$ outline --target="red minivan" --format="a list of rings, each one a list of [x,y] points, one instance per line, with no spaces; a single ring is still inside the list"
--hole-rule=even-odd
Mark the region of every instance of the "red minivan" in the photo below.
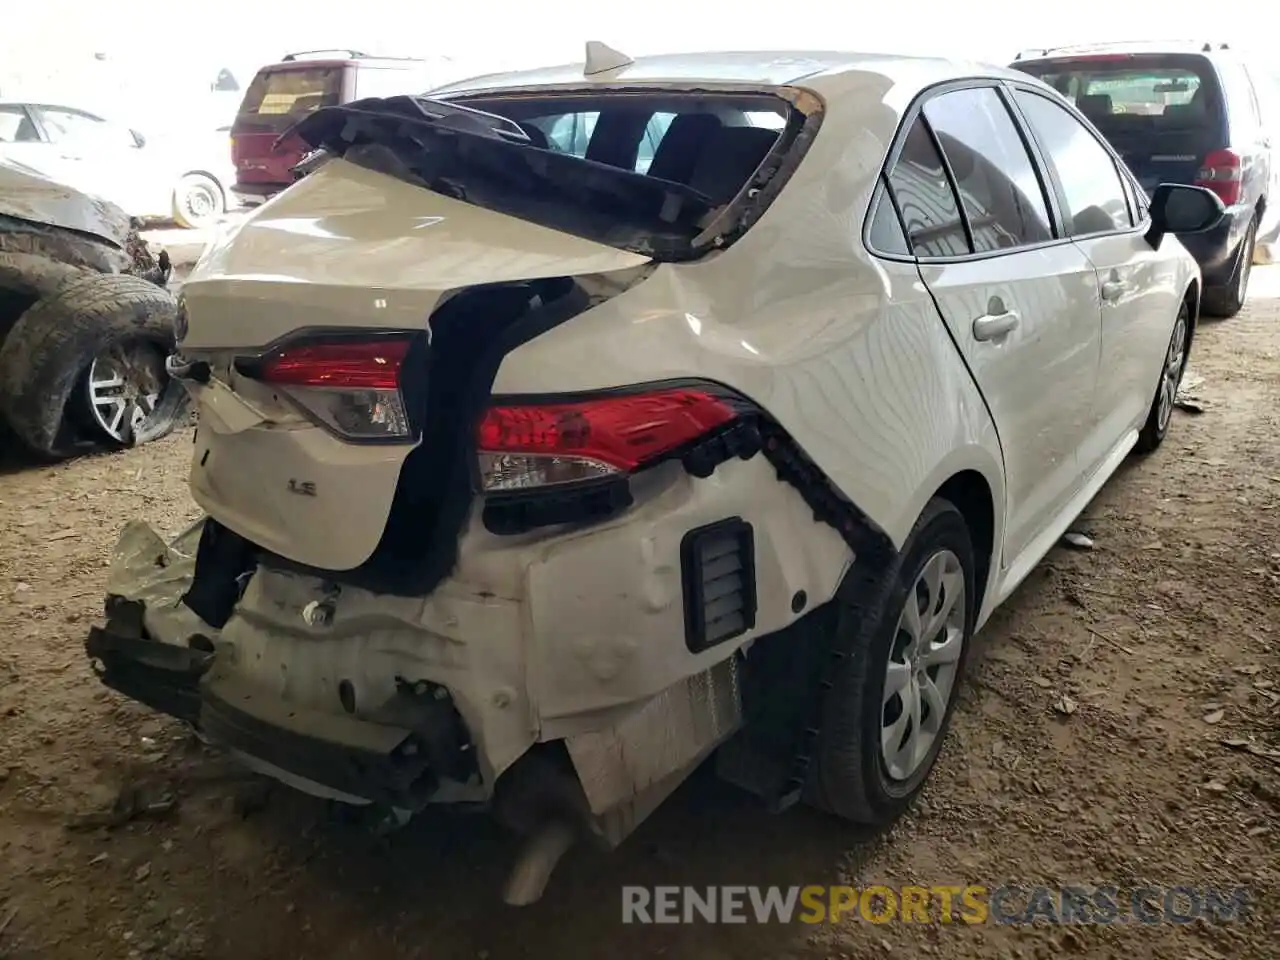
[[[307,149],[300,139],[291,138],[275,146],[280,135],[297,121],[318,108],[365,98],[425,92],[440,81],[433,63],[424,59],[376,57],[349,50],[322,50],[291,54],[260,69],[247,89],[231,130],[231,150],[237,178],[231,192],[243,205],[258,205],[293,182],[291,170],[302,158]]]

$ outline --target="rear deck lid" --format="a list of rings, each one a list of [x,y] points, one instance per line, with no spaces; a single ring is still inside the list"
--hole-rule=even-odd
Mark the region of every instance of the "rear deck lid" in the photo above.
[[[404,462],[417,443],[416,438],[344,436],[334,430],[333,409],[298,391],[297,367],[274,383],[243,374],[245,360],[288,351],[304,331],[309,342],[338,334],[358,343],[406,332],[424,340],[433,311],[449,293],[479,284],[610,272],[645,264],[647,258],[453,199],[342,160],[332,160],[254,214],[208,250],[183,287],[189,329],[178,347],[185,358],[209,362],[213,375],[207,386],[193,386],[201,412],[190,487],[196,500],[211,516],[268,550],[299,563],[326,570],[350,570],[369,558],[383,534]],[[396,354],[394,347],[380,359],[405,364],[404,377],[423,376],[422,364],[448,364],[450,359],[420,348],[407,358]],[[427,411],[424,416],[450,416],[451,411]],[[361,383],[371,395],[380,383]]]
[[[1102,133],[1125,161],[1149,194],[1161,182],[1194,183],[1203,161],[1211,152],[1228,146],[1223,96],[1211,62],[1201,55],[1177,53],[1106,53],[1016,62],[1013,67],[1041,79],[1071,101]]]

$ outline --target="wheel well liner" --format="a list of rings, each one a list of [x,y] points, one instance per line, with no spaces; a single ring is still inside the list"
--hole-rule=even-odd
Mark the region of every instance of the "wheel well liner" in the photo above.
[[[947,500],[959,510],[968,526],[973,544],[976,569],[976,603],[974,611],[975,617],[983,603],[991,569],[992,559],[996,556],[995,537],[995,510],[993,494],[990,485],[982,474],[973,470],[964,470],[952,476],[937,490],[934,496]]]

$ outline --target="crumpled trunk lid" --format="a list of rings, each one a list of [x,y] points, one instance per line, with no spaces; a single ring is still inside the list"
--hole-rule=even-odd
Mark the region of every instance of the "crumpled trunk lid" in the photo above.
[[[211,246],[184,286],[188,328],[178,347],[184,360],[208,363],[209,381],[191,386],[200,408],[190,489],[199,505],[222,524],[270,552],[312,568],[333,571],[353,570],[370,557],[384,533],[405,462],[419,442],[352,443],[324,428],[280,391],[241,372],[236,359],[257,356],[299,334],[397,330],[430,332],[431,370],[445,371],[455,359],[441,353],[465,331],[431,331],[432,314],[456,293],[477,286],[609,272],[643,265],[646,258],[437,194],[423,187],[338,159],[322,166]],[[424,418],[458,417],[457,409],[426,409]],[[449,323],[467,322],[466,316],[450,316]]]

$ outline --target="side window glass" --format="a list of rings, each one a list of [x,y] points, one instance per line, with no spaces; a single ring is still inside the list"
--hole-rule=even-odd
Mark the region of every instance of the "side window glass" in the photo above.
[[[22,106],[14,105],[0,105],[0,142],[14,143],[19,142],[39,142],[38,132]]]
[[[875,252],[892,255],[910,255],[910,250],[899,219],[882,180],[876,191],[873,201],[873,211],[869,234],[870,245]]]
[[[917,119],[904,140],[902,151],[890,175],[890,184],[901,211],[911,250],[917,257],[942,257],[966,255],[971,253],[959,207],[932,139],[924,123]]]
[[[953,172],[972,234],[975,252],[984,253],[1053,240],[1050,214],[1033,162],[1002,99],[993,87],[957,90],[931,99],[923,110],[935,132]]]
[[[599,112],[586,112],[535,119],[530,122],[541,130],[548,138],[548,145],[552,150],[585,158],[592,133],[599,116]]]
[[[637,172],[646,173],[651,165],[658,146],[675,117],[674,113],[664,112],[654,113],[647,124],[637,149],[635,168]]]
[[[1219,61],[1219,76],[1225,91],[1227,115],[1232,128],[1232,137],[1254,133],[1260,122],[1250,78],[1242,65],[1230,60]]]
[[[1044,96],[1018,89],[1014,96],[1054,166],[1065,195],[1066,205],[1064,216],[1070,233],[1075,236],[1131,229],[1125,191],[1112,156],[1083,124],[1063,107]]]

